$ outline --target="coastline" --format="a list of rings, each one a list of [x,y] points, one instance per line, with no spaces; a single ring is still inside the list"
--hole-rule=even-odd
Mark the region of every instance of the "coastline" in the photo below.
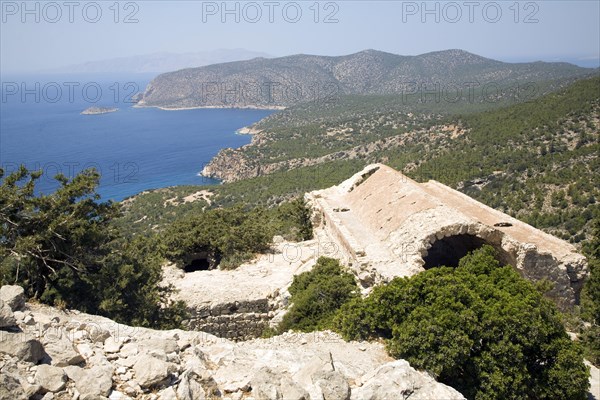
[[[262,132],[262,130],[253,128],[252,126],[245,126],[235,131],[236,134],[243,135],[251,135],[258,134]]]
[[[257,110],[265,110],[278,111],[285,110],[287,107],[279,106],[273,106],[269,107],[265,106],[239,106],[235,107],[223,106],[204,106],[182,107],[175,107],[153,106],[135,104],[132,108],[155,108],[166,111],[180,111],[198,109],[222,109]]]

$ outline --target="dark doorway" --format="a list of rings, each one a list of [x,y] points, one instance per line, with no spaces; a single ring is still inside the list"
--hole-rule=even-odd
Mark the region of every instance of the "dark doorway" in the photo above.
[[[476,236],[467,234],[462,234],[458,235],[450,236],[436,241],[428,251],[427,255],[424,259],[425,263],[424,268],[428,269],[441,266],[456,267],[458,266],[459,260],[470,252],[487,244],[484,240]]]
[[[198,271],[205,271],[210,269],[210,264],[208,259],[206,258],[198,258],[194,259],[183,268],[186,273]]]

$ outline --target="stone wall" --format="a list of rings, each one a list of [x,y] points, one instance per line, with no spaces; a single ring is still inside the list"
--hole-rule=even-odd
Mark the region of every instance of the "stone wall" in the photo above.
[[[210,333],[218,337],[234,340],[247,340],[260,337],[265,329],[269,326],[269,322],[274,315],[267,299],[260,299],[260,300],[215,304],[209,306],[196,309],[190,309],[191,319],[185,322],[188,329]]]

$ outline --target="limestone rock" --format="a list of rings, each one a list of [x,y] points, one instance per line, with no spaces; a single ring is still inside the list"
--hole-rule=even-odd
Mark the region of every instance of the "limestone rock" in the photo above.
[[[73,344],[66,336],[61,334],[60,336],[53,336],[47,337],[44,343],[44,350],[49,356],[51,365],[61,367],[65,367],[69,365],[75,365],[84,361],[84,358],[74,348]]]
[[[11,308],[8,304],[1,300],[0,301],[0,328],[4,328],[16,326],[17,322]]]
[[[135,375],[135,379],[142,388],[150,388],[165,383],[169,378],[172,371],[173,373],[174,368],[173,364],[155,358],[148,355],[141,355],[133,367]]]
[[[162,400],[178,400],[177,395],[175,391],[172,386],[169,386],[158,393],[159,398]]]
[[[351,389],[345,376],[337,371],[323,371],[314,375],[313,378],[314,383],[320,388],[324,400],[350,400]]]
[[[109,397],[107,398],[110,400],[132,400],[132,398],[126,395],[119,391],[112,391]]]
[[[15,377],[3,371],[0,375],[0,400],[26,400],[27,397],[18,379]]]
[[[178,400],[204,400],[207,398],[206,393],[204,389],[199,382],[195,379],[195,375],[189,370],[183,373],[179,384],[176,392]]]
[[[352,391],[352,400],[386,400],[398,397],[398,393],[411,393],[410,398],[420,400],[440,399],[449,400],[465,400],[464,396],[454,389],[437,382],[427,374],[418,372],[411,367],[407,361],[403,360],[399,360],[385,364],[374,371],[363,378],[363,386]]]
[[[8,304],[9,307],[14,311],[22,310],[25,305],[25,301],[24,290],[21,286],[13,285],[5,285],[0,288],[0,300],[1,300]]]
[[[81,327],[87,332],[89,338],[96,343],[100,342],[104,342],[105,340],[111,336],[109,331],[98,324],[86,324]]]
[[[104,352],[107,353],[118,353],[120,350],[123,344],[123,342],[118,340],[118,339],[111,336],[104,341]]]
[[[141,345],[142,348],[147,351],[154,350],[162,350],[166,354],[174,353],[179,353],[179,347],[176,340],[172,339],[165,339],[157,338],[155,339],[150,339],[142,342]]]
[[[20,360],[29,362],[36,363],[43,359],[45,355],[44,350],[41,343],[36,339],[27,334],[23,333],[1,332],[0,335],[0,353],[7,354]]]
[[[276,373],[268,367],[263,367],[255,374],[251,380],[252,395],[258,400],[310,400],[309,394],[295,382],[291,378],[288,373]]]
[[[35,382],[40,385],[43,391],[48,392],[56,392],[62,390],[66,385],[67,377],[65,373],[62,368],[52,366],[44,364],[38,366],[35,376]]]
[[[84,369],[76,366],[71,366],[64,369],[70,379],[75,382],[75,386],[80,394],[82,399],[88,398],[92,399],[101,396],[108,396],[112,387],[112,377],[113,371],[111,367],[95,366],[88,369]]]
[[[139,350],[138,344],[134,343],[125,343],[121,348],[119,352],[121,356],[121,357],[125,358],[132,357],[138,354]]]

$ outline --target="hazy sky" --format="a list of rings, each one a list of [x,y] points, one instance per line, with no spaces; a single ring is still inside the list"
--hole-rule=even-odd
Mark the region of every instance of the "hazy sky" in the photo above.
[[[488,57],[508,61],[569,61],[588,66],[597,66],[600,55],[600,1],[459,1],[455,2],[365,1],[258,1],[254,2],[160,1],[30,1],[0,1],[2,13],[0,40],[1,72],[36,70],[96,60],[166,51],[180,53],[229,48],[243,48],[279,56],[300,53],[331,55],[347,54],[370,48],[406,55],[411,55],[452,48],[459,48]]]

